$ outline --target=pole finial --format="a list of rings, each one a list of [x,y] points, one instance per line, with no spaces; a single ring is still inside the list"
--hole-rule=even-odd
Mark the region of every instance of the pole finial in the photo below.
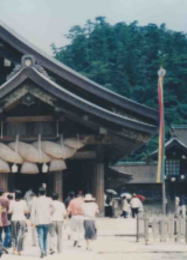
[[[166,70],[161,66],[159,70],[158,71],[158,76],[160,77],[164,77],[166,74]]]

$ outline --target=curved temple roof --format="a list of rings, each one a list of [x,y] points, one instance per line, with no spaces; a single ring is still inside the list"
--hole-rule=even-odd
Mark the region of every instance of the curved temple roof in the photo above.
[[[45,75],[37,70],[36,66],[30,66],[28,67],[23,67],[13,76],[0,87],[0,99],[2,99],[18,87],[27,79],[31,80],[45,91],[49,93],[59,99],[71,105],[84,111],[89,114],[93,115],[103,120],[103,122],[108,122],[112,123],[121,127],[125,127],[142,132],[148,134],[153,134],[157,128],[155,126],[150,124],[135,120],[112,112],[88,101],[74,94],[60,86]]]
[[[177,146],[181,148],[181,149],[187,153],[187,145],[178,138],[176,137],[172,137],[166,142],[165,142],[164,146],[166,151],[172,148],[172,147],[176,147]],[[153,157],[157,156],[158,152],[158,149],[156,150],[153,152],[152,152],[150,156]]]
[[[187,149],[187,145],[181,141],[181,140],[176,137],[172,137],[172,138],[168,140],[165,144],[165,149],[168,149],[173,146],[177,144],[178,145],[184,148],[185,149]]]
[[[104,101],[116,106],[117,107],[124,110],[129,111],[139,116],[146,118],[156,123],[158,119],[157,111],[153,109],[134,101],[127,98],[121,96],[109,90],[94,82],[83,76],[61,63],[47,55],[43,52],[29,43],[24,39],[7,26],[0,21],[0,39],[7,43],[13,48],[17,50],[21,55],[26,54],[31,54],[36,57],[38,62],[45,68],[52,73],[56,75],[64,81],[68,82],[74,86],[79,88],[83,91],[89,93],[89,94],[101,99]]]

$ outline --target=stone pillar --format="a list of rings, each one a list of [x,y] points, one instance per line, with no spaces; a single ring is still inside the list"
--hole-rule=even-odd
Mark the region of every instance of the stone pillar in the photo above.
[[[104,163],[96,162],[95,166],[94,181],[94,192],[96,197],[96,201],[97,201],[99,208],[101,217],[102,216],[104,216]]]
[[[59,172],[54,172],[53,175],[53,182],[54,192],[58,193],[59,195],[59,197],[62,201],[63,197],[63,172],[61,171],[57,171]]]
[[[8,187],[9,189],[8,184],[8,173],[0,173],[0,189],[4,191],[8,191]]]

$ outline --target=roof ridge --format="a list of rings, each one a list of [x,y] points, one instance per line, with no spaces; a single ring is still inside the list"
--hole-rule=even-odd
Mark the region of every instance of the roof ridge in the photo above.
[[[128,120],[133,122],[138,123],[149,126],[153,126],[154,128],[154,125],[148,123],[142,122],[138,120],[131,118],[128,117],[111,111],[105,108],[101,107],[100,106],[89,101],[84,99],[81,97],[73,93],[59,85],[50,78],[48,78],[43,74],[36,69],[37,68],[31,68],[33,69],[37,72],[36,73],[40,74],[41,77],[45,78],[45,80],[49,81],[54,85],[61,90],[62,88],[63,90],[63,91],[77,98],[83,102],[88,104],[94,107],[96,107],[101,110],[106,112],[107,113],[111,114],[115,116],[117,116],[123,119]]]
[[[169,140],[164,143],[164,147],[167,148],[167,146],[168,146],[173,142],[175,141],[179,143],[177,144],[179,144],[185,148],[187,148],[187,145],[180,140],[181,139],[176,136],[172,136]],[[157,153],[158,151],[158,149],[157,149],[151,153],[150,156],[151,156]]]
[[[93,86],[97,87],[97,91],[98,90],[104,91],[107,94],[117,98],[117,99],[121,100],[122,103],[116,103],[118,101],[114,101],[116,105],[123,107],[122,104],[125,101],[131,104],[133,109],[133,105],[137,105],[137,106],[150,111],[151,112],[155,113],[155,117],[156,116],[157,110],[149,107],[136,101],[123,96],[115,92],[110,90],[95,82],[91,80],[79,73],[62,63],[50,56],[42,50],[31,43],[21,35],[16,32],[11,28],[3,22],[1,20],[0,25],[0,26],[10,34],[14,36],[15,38],[24,43],[30,48],[43,58],[45,58],[55,64],[62,69],[63,69],[67,72],[70,73],[79,79],[81,79],[86,82],[90,84]],[[137,108],[135,112],[140,114],[140,112]],[[106,99],[108,99],[102,95],[101,96]],[[88,90],[89,92],[89,88],[87,88]],[[142,110],[141,115],[143,112]],[[126,109],[128,109],[127,106]]]

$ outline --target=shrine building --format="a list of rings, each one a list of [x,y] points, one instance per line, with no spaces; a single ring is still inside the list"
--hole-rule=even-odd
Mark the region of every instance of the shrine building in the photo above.
[[[49,193],[55,191],[59,193],[62,199],[71,190],[81,190],[92,193],[97,199],[101,212],[103,212],[104,202],[105,178],[108,168],[111,164],[128,155],[145,143],[149,141],[150,137],[156,133],[158,122],[158,115],[156,110],[119,95],[90,80],[49,56],[25,40],[4,24],[0,23],[0,188],[9,191],[19,188],[24,192],[29,189],[36,191],[45,182]]]

